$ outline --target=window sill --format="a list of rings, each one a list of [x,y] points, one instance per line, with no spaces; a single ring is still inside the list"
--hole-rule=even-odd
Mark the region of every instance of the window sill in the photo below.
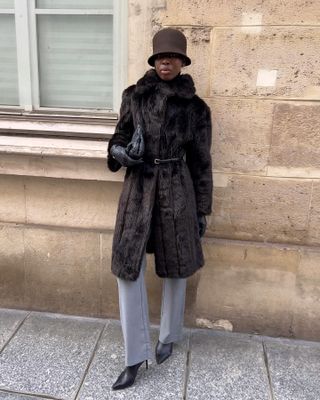
[[[117,173],[113,173],[108,170],[106,162],[107,150],[107,141],[95,140],[86,140],[66,138],[24,137],[20,137],[6,134],[8,135],[0,135],[0,174],[46,177],[66,179],[76,179],[110,181],[123,181],[124,175],[124,169]]]
[[[16,115],[0,114],[0,134],[25,135],[32,136],[53,137],[51,136],[68,137],[85,138],[105,140],[112,136],[117,121],[116,118],[110,119],[105,117],[91,116],[86,115],[80,116],[78,115],[68,116],[60,114],[45,115],[41,114],[20,114]]]

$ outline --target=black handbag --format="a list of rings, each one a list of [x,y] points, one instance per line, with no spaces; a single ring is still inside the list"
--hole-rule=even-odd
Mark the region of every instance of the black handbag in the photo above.
[[[138,124],[136,129],[133,134],[132,138],[130,142],[126,147],[126,151],[129,156],[134,159],[138,159],[142,158],[143,155],[145,150],[145,146],[142,125]]]

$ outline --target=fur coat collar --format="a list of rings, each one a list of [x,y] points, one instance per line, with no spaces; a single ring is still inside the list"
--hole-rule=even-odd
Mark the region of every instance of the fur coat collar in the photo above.
[[[151,69],[136,83],[135,94],[138,95],[144,95],[151,92],[158,91],[166,97],[172,97],[174,96],[187,99],[191,99],[195,94],[195,89],[194,82],[192,78],[189,74],[179,74],[177,77],[170,81],[164,81],[159,78],[155,70],[156,69]]]

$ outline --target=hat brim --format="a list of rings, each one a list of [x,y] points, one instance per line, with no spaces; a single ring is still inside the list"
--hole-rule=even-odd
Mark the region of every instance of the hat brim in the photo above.
[[[155,63],[155,60],[158,55],[162,53],[156,53],[149,57],[148,62],[149,65],[153,67],[154,67]],[[185,55],[177,53],[181,58],[182,59],[184,60],[184,64],[185,66],[189,66],[191,63],[191,59]]]

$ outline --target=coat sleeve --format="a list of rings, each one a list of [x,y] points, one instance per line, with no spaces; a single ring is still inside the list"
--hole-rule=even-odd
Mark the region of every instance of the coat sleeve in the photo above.
[[[193,131],[193,139],[189,144],[186,153],[186,161],[190,171],[193,182],[195,192],[197,211],[199,214],[208,215],[212,212],[212,194],[213,188],[211,150],[212,132],[211,115],[210,108],[202,100],[198,99],[201,107],[197,106],[195,112],[191,114],[191,128]]]
[[[123,91],[122,97],[122,103],[121,103],[119,120],[116,126],[114,135],[110,140],[108,145],[108,149],[107,164],[109,168],[112,172],[116,172],[121,168],[121,164],[117,161],[111,156],[110,151],[111,147],[116,144],[121,146],[126,147],[130,141],[133,134],[134,128],[131,107],[131,99],[135,86],[133,85]]]

